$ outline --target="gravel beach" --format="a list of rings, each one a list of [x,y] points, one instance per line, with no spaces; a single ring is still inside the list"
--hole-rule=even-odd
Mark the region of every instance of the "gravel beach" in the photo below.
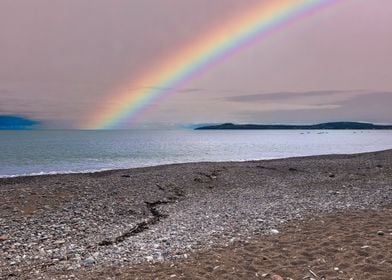
[[[181,164],[94,173],[8,178],[0,179],[0,279],[231,279],[281,279],[277,276],[322,279],[321,274],[336,279],[392,279],[392,213],[392,150],[364,154],[320,156],[263,161]],[[359,240],[364,248],[344,257],[351,259],[339,267],[332,264],[313,272],[315,250],[322,256],[323,249],[333,245],[336,250]],[[303,254],[298,264],[285,265],[282,256],[293,258],[294,246],[300,242],[309,248],[308,256]],[[360,264],[355,254],[365,254],[361,262],[368,260],[374,268],[370,271],[361,271],[358,275],[346,274]],[[365,253],[371,236],[375,237],[384,255]],[[232,256],[221,262],[231,266],[216,276],[223,264],[212,265],[209,261],[219,255]],[[338,233],[339,241],[321,242],[334,232]],[[244,264],[262,258],[263,254],[267,258],[265,263],[244,266]],[[326,250],[324,262],[340,253]],[[265,248],[268,255],[259,252]],[[202,265],[196,271],[197,263]],[[345,238],[348,233],[352,238]]]

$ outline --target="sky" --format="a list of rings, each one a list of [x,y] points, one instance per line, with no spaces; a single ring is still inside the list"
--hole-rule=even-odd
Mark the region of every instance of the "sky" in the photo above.
[[[176,52],[196,38],[225,22],[240,12],[248,10],[261,1],[270,2],[276,0],[185,0],[142,0],[40,0],[30,1],[0,0],[0,115],[17,115],[39,120],[47,127],[60,128],[77,128],[99,110],[107,106],[120,90],[139,74],[156,66],[157,62]],[[140,127],[168,127],[186,124],[230,122],[241,123],[312,123],[328,121],[364,121],[380,123],[392,123],[392,16],[392,0],[342,0],[339,4],[298,22],[272,35],[210,69],[200,77],[189,82],[179,91],[162,100],[144,113],[133,126]]]

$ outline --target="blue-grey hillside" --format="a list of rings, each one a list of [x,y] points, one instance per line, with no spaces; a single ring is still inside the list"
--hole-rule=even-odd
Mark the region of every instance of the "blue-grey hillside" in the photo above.
[[[359,129],[363,130],[368,129],[392,129],[392,125],[378,125],[370,123],[356,122],[329,122],[325,123],[310,125],[300,125],[278,124],[267,125],[263,124],[240,124],[226,123],[217,125],[203,126],[195,128],[197,130],[223,130],[221,129],[232,130],[242,129],[247,130],[251,129],[254,130],[281,130],[294,129],[317,130],[328,129],[332,130],[339,129]]]

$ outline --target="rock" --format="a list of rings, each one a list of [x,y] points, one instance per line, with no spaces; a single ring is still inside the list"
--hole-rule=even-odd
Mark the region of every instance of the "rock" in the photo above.
[[[65,240],[61,240],[63,239],[54,241],[54,244],[59,245],[60,245],[65,243]]]
[[[82,264],[87,267],[92,266],[96,263],[95,259],[91,256],[89,257],[84,260],[83,260]]]
[[[1,235],[0,238],[0,242],[2,242],[8,240],[8,236],[4,235]]]
[[[276,274],[272,276],[271,279],[272,280],[284,280],[283,277],[282,277],[279,275]]]
[[[380,236],[383,236],[384,234],[384,232],[380,230],[381,231],[379,231],[376,233]]]

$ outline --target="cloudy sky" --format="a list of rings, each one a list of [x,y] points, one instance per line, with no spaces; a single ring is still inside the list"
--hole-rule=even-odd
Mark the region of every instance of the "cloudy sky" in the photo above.
[[[49,127],[77,127],[106,104],[104,102],[141,72],[155,66],[156,62],[171,54],[212,28],[218,26],[240,12],[248,10],[262,0],[184,0],[93,0],[38,0],[30,1],[0,0],[0,115],[19,115],[41,120]],[[340,4],[297,23],[275,34],[211,69],[202,76],[192,81],[182,90],[163,100],[152,109],[145,112],[136,125],[165,125],[186,123],[226,122],[283,123],[309,123],[325,121],[352,120],[386,123],[392,122],[392,12],[392,0],[342,0]]]

